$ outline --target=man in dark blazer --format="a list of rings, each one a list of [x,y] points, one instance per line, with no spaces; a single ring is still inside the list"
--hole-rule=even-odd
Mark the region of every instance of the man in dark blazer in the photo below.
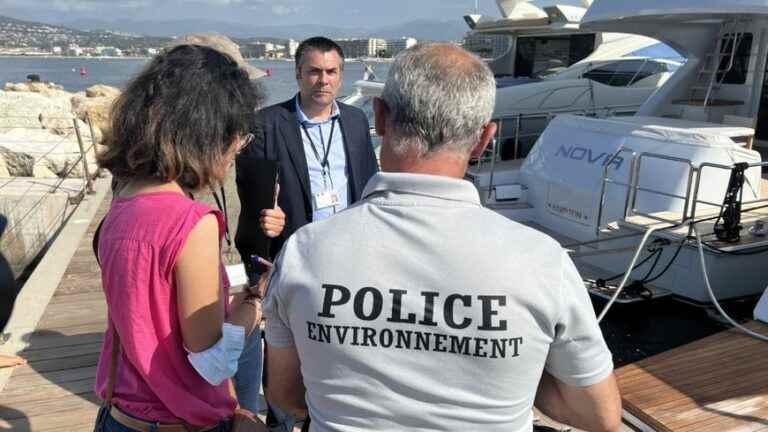
[[[333,41],[317,36],[301,43],[295,54],[298,94],[289,100],[263,109],[257,114],[253,141],[237,156],[236,179],[241,205],[235,244],[250,275],[255,273],[250,258],[253,254],[276,256],[285,241],[299,228],[311,222],[326,218],[359,200],[367,181],[379,170],[371,141],[369,123],[362,110],[335,101],[342,82],[344,56],[341,48]],[[239,403],[246,409],[257,412],[261,366],[261,342],[257,332],[253,332],[240,359],[238,374],[235,379]],[[254,202],[262,191],[253,191],[257,186],[251,181],[264,174],[265,160],[278,162],[279,170],[278,208],[266,208]],[[287,430],[291,430],[295,419],[278,409],[273,409],[268,416],[268,423],[284,425]],[[285,227],[279,219],[283,211],[285,215]],[[263,250],[268,243],[269,250]]]
[[[372,146],[368,120],[362,110],[336,101],[336,97],[342,81],[344,56],[340,47],[333,41],[319,36],[303,41],[296,51],[296,76],[300,92],[292,99],[263,109],[257,115],[253,141],[237,158],[237,179],[241,202],[245,211],[241,211],[236,238],[236,245],[247,266],[255,243],[264,243],[263,236],[274,237],[269,253],[272,258],[278,253],[286,239],[299,228],[310,222],[326,218],[359,200],[366,183],[379,169]],[[270,219],[263,209],[249,207],[248,194],[243,194],[249,176],[257,167],[259,160],[277,161],[279,168],[279,193],[278,204],[286,216],[285,227],[281,233],[268,230]]]

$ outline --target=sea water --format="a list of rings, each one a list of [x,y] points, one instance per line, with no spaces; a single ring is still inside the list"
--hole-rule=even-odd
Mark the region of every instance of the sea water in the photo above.
[[[52,57],[0,57],[0,87],[7,82],[17,83],[26,81],[27,74],[38,74],[41,80],[53,82],[64,86],[66,91],[77,92],[96,84],[104,84],[120,88],[143,68],[149,60],[132,58],[74,58]],[[287,99],[297,92],[294,65],[293,61],[280,61],[254,60],[250,64],[265,70],[271,70],[272,76],[261,79],[267,93],[267,104],[273,104]],[[363,77],[364,65],[359,62],[348,62],[345,66],[343,84],[339,95],[349,94],[354,90],[353,83]],[[384,63],[372,64],[378,79],[384,80],[390,64]],[[81,75],[81,69],[86,73]]]

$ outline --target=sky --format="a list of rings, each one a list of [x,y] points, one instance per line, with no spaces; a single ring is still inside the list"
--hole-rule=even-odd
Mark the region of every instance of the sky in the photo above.
[[[474,9],[475,0],[0,0],[0,14],[21,19],[48,22],[63,22],[81,19],[97,19],[109,21],[119,19],[149,20],[204,19],[227,21],[260,25],[291,25],[311,23],[342,27],[382,26],[399,24],[418,19],[443,20],[455,20]],[[488,15],[500,16],[494,0],[479,0],[481,12]]]

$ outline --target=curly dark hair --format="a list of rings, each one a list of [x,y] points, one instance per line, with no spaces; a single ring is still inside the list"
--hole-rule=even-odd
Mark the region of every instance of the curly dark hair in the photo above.
[[[196,190],[222,180],[217,168],[223,166],[225,156],[235,139],[251,131],[256,111],[265,99],[263,88],[257,83],[250,81],[246,72],[228,56],[208,47],[193,45],[180,45],[155,57],[146,68],[128,84],[126,90],[116,100],[111,109],[111,126],[105,135],[106,150],[97,156],[98,165],[122,180],[139,179],[155,179],[163,181],[175,181],[184,188]]]

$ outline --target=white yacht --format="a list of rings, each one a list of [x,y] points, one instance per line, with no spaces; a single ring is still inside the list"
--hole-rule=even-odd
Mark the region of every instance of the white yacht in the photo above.
[[[474,33],[509,36],[510,49],[503,55],[489,63],[499,83],[494,119],[499,122],[498,153],[503,161],[524,158],[539,135],[555,115],[569,113],[597,117],[634,114],[651,94],[665,82],[679,66],[682,59],[677,53],[669,49],[674,60],[634,56],[641,51],[660,44],[649,36],[583,28],[581,22],[593,0],[496,0],[502,18],[498,19],[479,15],[466,15],[465,20]]]
[[[464,19],[474,34],[507,36],[509,40],[509,48],[507,52],[490,63],[491,68],[497,77],[528,78],[540,78],[551,74],[553,70],[559,71],[588,58],[594,60],[619,57],[633,51],[641,49],[657,43],[654,39],[643,36],[581,29],[580,23],[592,0],[583,0],[576,4],[572,1],[564,0],[495,0],[502,18],[479,15],[466,15]]]
[[[768,3],[764,0],[596,0],[582,20],[582,28],[597,32],[628,31],[660,40],[686,56],[687,62],[641,106],[636,116],[601,119],[563,115],[554,118],[523,161],[498,162],[498,156],[491,159],[490,165],[470,175],[489,207],[506,216],[546,232],[570,249],[591,293],[624,303],[671,295],[686,302],[701,305],[717,304],[719,300],[756,296],[764,291],[768,278],[768,266],[764,266],[768,246],[768,189],[761,175],[763,163],[757,148],[768,136]]]
[[[666,49],[674,59],[634,55],[659,45],[659,41],[646,36],[582,29],[580,23],[587,10],[588,0],[575,6],[567,4],[567,0],[516,0],[496,0],[502,18],[474,15],[464,16],[474,33],[507,36],[510,42],[508,52],[489,64],[497,77],[497,103],[493,118],[502,125],[499,137],[499,153],[503,160],[522,158],[527,154],[537,137],[555,114],[572,113],[599,117],[614,115],[632,115],[652,93],[664,83],[680,65],[681,57],[671,49]],[[364,79],[355,83],[356,91],[344,100],[367,111],[372,124],[371,97],[381,95],[384,83]]]

